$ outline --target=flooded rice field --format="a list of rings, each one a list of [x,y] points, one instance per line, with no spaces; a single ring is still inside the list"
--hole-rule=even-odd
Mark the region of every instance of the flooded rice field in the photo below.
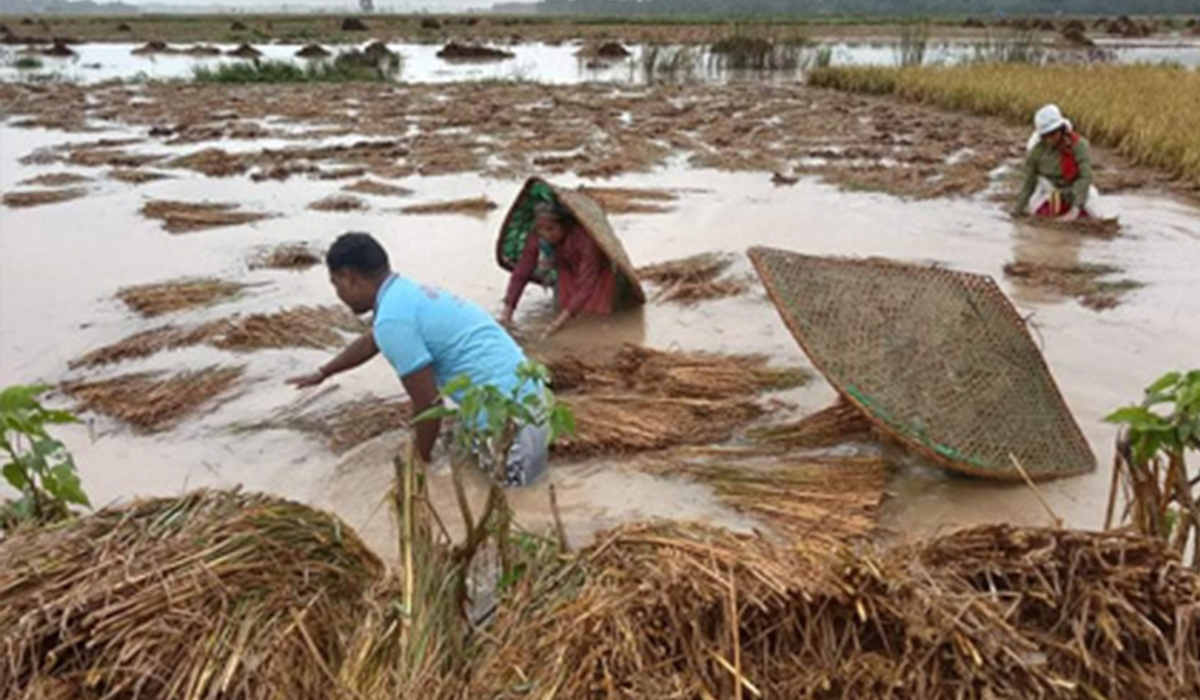
[[[995,121],[798,86],[632,87],[523,84],[218,88],[181,85],[0,84],[0,193],[0,384],[96,380],[139,371],[241,368],[229,391],[202,411],[158,432],[141,432],[99,415],[63,431],[94,504],[236,483],[332,509],[383,552],[393,547],[385,497],[403,434],[393,431],[339,453],[321,436],[261,424],[289,409],[327,410],[358,399],[398,397],[403,389],[380,359],[319,389],[298,392],[284,380],[312,370],[331,355],[319,339],[305,347],[181,341],[172,350],[90,367],[76,362],[88,353],[164,324],[192,328],[228,318],[337,303],[321,266],[279,270],[259,264],[265,252],[280,244],[302,244],[318,254],[342,231],[370,231],[387,246],[399,271],[452,290],[499,313],[507,278],[493,258],[497,231],[526,174],[544,174],[557,184],[662,190],[670,196],[611,218],[636,266],[713,252],[738,255],[729,275],[750,280],[747,247],[766,245],[817,255],[874,256],[941,265],[994,276],[1026,319],[1099,461],[1099,471],[1039,487],[1068,526],[1096,527],[1103,517],[1115,430],[1101,419],[1166,370],[1194,364],[1200,341],[1200,207],[1165,179],[1098,152],[1098,183],[1123,227],[1114,238],[1016,224],[1004,214],[1011,169],[1028,133]],[[637,312],[580,321],[547,342],[524,341],[534,355],[602,355],[630,342],[655,348],[766,354],[775,365],[809,365],[757,282],[740,295],[688,304],[658,299]],[[568,534],[578,542],[618,522],[661,515],[749,529],[755,522],[722,506],[705,487],[631,468],[629,458],[598,457],[554,463],[548,483],[510,494],[519,523],[536,528],[549,524],[548,489],[553,484]],[[883,454],[894,463],[883,525],[904,539],[978,522],[1042,523],[1047,517],[1026,487],[959,478],[888,449]],[[1068,290],[1004,271],[1012,263],[1063,268],[1105,264],[1139,285],[1097,310]],[[235,284],[205,306],[144,317],[115,295],[124,288],[184,278],[210,278]],[[794,419],[830,405],[835,393],[820,381],[765,396],[762,425]],[[553,314],[548,297],[535,297],[518,316],[520,337],[532,339]],[[434,471],[433,499],[449,508],[453,497],[447,468]],[[404,69],[436,83],[441,68],[413,56]],[[545,84],[583,79],[562,53],[561,77],[534,75]],[[79,59],[123,66],[137,62],[110,44],[111,58]],[[844,445],[838,453],[879,454],[874,445]]]
[[[895,66],[902,61],[902,53],[896,41],[882,38],[803,43],[787,50],[786,67],[766,72],[731,68],[709,46],[682,44],[632,44],[625,47],[628,57],[602,60],[587,56],[584,43],[521,43],[497,47],[512,56],[496,60],[474,61],[448,61],[438,56],[441,44],[401,42],[388,43],[388,48],[402,57],[402,68],[394,74],[397,81],[416,83],[440,83],[474,81],[517,81],[559,85],[599,82],[637,85],[669,79],[721,84],[734,80],[785,82],[796,80],[825,53],[831,65]],[[144,52],[144,44],[107,42],[70,45],[73,56],[42,56],[32,49],[42,65],[35,69],[18,67],[23,50],[13,46],[0,46],[0,81],[60,79],[88,83],[116,80],[189,80],[196,68],[247,61],[229,54],[238,50],[238,44],[170,45],[166,51]],[[1200,67],[1200,41],[1189,39],[1146,39],[1137,41],[1099,38],[1092,49],[1051,45],[1039,50],[1049,62],[1173,63],[1192,68]],[[931,41],[924,51],[925,64],[953,65],[971,61],[996,49],[985,42],[956,39]],[[291,62],[301,66],[313,60],[298,57],[305,44],[264,43],[253,45],[262,60]],[[669,60],[675,65],[667,74],[662,70],[663,62]]]

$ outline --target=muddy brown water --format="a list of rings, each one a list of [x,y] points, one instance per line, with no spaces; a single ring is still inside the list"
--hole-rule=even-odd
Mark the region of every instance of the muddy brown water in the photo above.
[[[384,553],[393,550],[389,513],[384,501],[401,436],[386,436],[336,457],[317,438],[286,431],[250,431],[239,429],[310,394],[287,387],[283,379],[316,368],[329,353],[291,349],[231,356],[209,348],[192,348],[81,375],[67,370],[68,360],[149,326],[112,297],[121,286],[192,276],[213,276],[256,284],[238,301],[163,319],[196,322],[221,315],[335,301],[322,268],[299,272],[248,269],[247,257],[259,246],[304,240],[322,247],[348,229],[374,232],[391,251],[396,268],[498,310],[507,277],[494,263],[493,245],[504,207],[483,217],[402,215],[402,204],[480,196],[508,204],[522,183],[469,176],[410,177],[395,183],[415,191],[406,199],[368,197],[368,211],[312,212],[307,204],[338,192],[343,183],[300,179],[259,183],[179,172],[176,178],[135,186],[98,177],[84,199],[37,208],[0,210],[0,385],[219,363],[247,365],[246,378],[234,399],[161,435],[138,435],[102,417],[61,430],[96,505],[210,485],[264,490],[334,510]],[[1095,527],[1103,520],[1114,429],[1101,421],[1108,410],[1139,397],[1143,387],[1164,371],[1200,365],[1200,208],[1163,193],[1109,197],[1125,226],[1122,237],[1108,241],[1014,225],[988,197],[908,201],[881,194],[847,192],[807,177],[792,187],[772,186],[769,173],[731,173],[675,168],[603,181],[604,186],[674,188],[681,196],[670,213],[614,217],[614,223],[636,265],[711,251],[742,252],[751,245],[769,245],[820,255],[878,256],[939,264],[995,276],[1031,324],[1053,374],[1099,458],[1098,472],[1040,486],[1052,507],[1072,526]],[[758,287],[750,295],[689,306],[662,304],[612,318],[578,321],[543,348],[590,352],[634,341],[661,348],[766,353],[777,363],[809,364]],[[755,524],[721,507],[704,487],[642,474],[613,458],[554,466],[552,473],[566,528],[576,542],[624,520],[657,516],[701,520],[742,529]],[[962,478],[900,456],[883,524],[900,539],[982,522],[1044,523],[1048,518],[1026,487]],[[1002,266],[1012,261],[1110,263],[1147,286],[1128,294],[1121,306],[1101,313],[1003,278]],[[227,202],[281,215],[253,224],[180,235],[169,234],[137,212],[148,199]],[[17,160],[40,146],[98,138],[0,125],[0,191],[62,166],[21,165]],[[379,360],[335,380],[315,401],[329,403],[403,391],[384,361]],[[774,410],[771,421],[805,414],[831,403],[833,390],[820,380],[777,397],[792,406]],[[520,523],[534,529],[549,525],[548,483],[510,494]],[[550,317],[548,297],[531,290],[518,320],[532,334]],[[432,477],[432,496],[439,508],[452,506],[448,471],[439,464]],[[99,176],[100,169],[71,166],[70,171]],[[743,258],[737,272],[750,272]]]

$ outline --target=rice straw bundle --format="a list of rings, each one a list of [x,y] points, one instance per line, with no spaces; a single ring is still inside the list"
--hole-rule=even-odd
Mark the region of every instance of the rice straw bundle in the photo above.
[[[759,444],[784,449],[818,448],[827,447],[851,441],[868,439],[872,433],[872,425],[869,419],[854,405],[842,398],[837,403],[791,424],[761,428],[749,432],[749,437]]]
[[[320,264],[322,259],[319,254],[304,244],[289,243],[276,246],[268,250],[261,251],[252,258],[249,265],[251,269],[260,269],[264,268],[302,270]]]
[[[732,255],[717,253],[704,253],[686,258],[646,266],[639,269],[638,274],[642,280],[657,285],[661,289],[653,296],[653,301],[678,301],[685,304],[743,294],[749,291],[751,284],[750,278],[724,276],[736,258]]]
[[[152,432],[164,430],[207,405],[210,410],[218,405],[214,399],[223,394],[241,377],[244,368],[211,366],[200,370],[184,371],[169,375],[165,371],[129,374],[103,380],[71,382],[63,385],[64,390],[80,401],[80,410],[89,410],[116,418],[142,430]]]
[[[781,368],[767,367],[767,357],[755,355],[728,355],[657,350],[635,345],[625,345],[611,361],[603,362],[568,356],[552,360],[548,362],[555,390],[583,392],[626,390],[648,395],[718,399],[734,396],[750,396],[765,390],[789,388],[806,384],[813,376],[805,369],[793,367]]]
[[[317,307],[302,306],[268,313],[236,317],[218,322],[211,326],[208,343],[220,349],[240,351],[294,347],[305,347],[324,349],[338,346],[344,342],[344,337],[337,331],[360,332],[366,329],[365,324],[342,307],[327,306]]]
[[[351,530],[333,517],[305,506],[266,496],[200,491],[178,498],[146,500],[106,510],[58,527],[30,531],[0,542],[0,636],[3,642],[4,672],[0,674],[0,696],[7,698],[40,697],[177,699],[226,698],[240,700],[336,697],[344,644],[364,612],[365,594],[382,575],[382,566]]]
[[[581,457],[602,454],[620,454],[662,449],[678,445],[719,442],[729,439],[737,429],[759,417],[764,410],[752,400],[735,398],[720,400],[674,397],[657,397],[638,394],[596,394],[560,398],[575,414],[577,434],[561,437],[554,447],[563,456]]]
[[[324,438],[332,451],[340,454],[383,434],[407,427],[411,418],[411,403],[402,399],[385,399],[373,396],[347,401],[322,410],[306,411],[307,402],[285,409],[263,422],[250,426],[251,429],[285,429],[317,434]]]
[[[758,520],[789,539],[828,543],[833,546],[874,534],[889,472],[888,465],[880,457],[834,456],[809,457],[767,462],[739,457],[736,450],[717,450],[705,455],[690,455],[685,448],[653,461],[634,464],[639,470],[658,475],[678,476],[710,486],[721,503]]]
[[[663,698],[669,700],[742,697],[948,700],[964,698],[1043,698],[1065,700],[1093,697],[1163,700],[1197,696],[1200,678],[1200,577],[1185,570],[1164,546],[1129,536],[995,527],[977,529],[884,556],[849,553],[833,556],[804,546],[776,547],[757,536],[741,536],[696,525],[636,524],[616,530],[551,573],[526,583],[505,600],[474,664],[463,697]]]
[[[337,347],[345,342],[342,332],[362,332],[367,326],[343,308],[330,306],[315,307],[301,306],[265,314],[236,315],[196,325],[181,327],[170,325],[143,331],[92,351],[70,363],[71,367],[92,367],[130,359],[147,357],[161,351],[205,344],[222,349],[240,352],[295,347],[325,349]]]
[[[126,287],[119,290],[116,296],[129,307],[143,316],[150,317],[175,311],[209,305],[236,297],[248,285],[211,278],[191,279]]]

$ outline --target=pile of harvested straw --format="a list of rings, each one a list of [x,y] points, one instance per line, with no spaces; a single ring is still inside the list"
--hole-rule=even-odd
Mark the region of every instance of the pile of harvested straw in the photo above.
[[[969,531],[884,557],[844,554],[840,559],[696,525],[640,524],[618,529],[548,574],[522,583],[502,604],[466,683],[465,697],[839,698],[948,700],[962,698],[1132,698],[1160,700],[1197,696],[1200,686],[1200,577],[1184,570],[1166,549],[1147,540],[1114,535],[991,527]]]
[[[191,326],[167,325],[134,334],[112,344],[98,348],[71,362],[70,367],[93,367],[152,355],[161,351],[206,344],[222,349],[241,352],[275,348],[304,347],[327,349],[337,347],[345,341],[342,332],[360,332],[366,329],[366,325],[342,307],[327,306],[317,307],[301,306],[265,314],[237,315]]]
[[[722,442],[733,436],[737,429],[762,415],[763,409],[753,400],[745,398],[709,399],[631,394],[598,394],[561,397],[574,413],[577,429],[574,435],[562,436],[554,446],[559,455],[583,457],[601,454],[631,453],[662,449],[679,445]]]
[[[335,347],[343,343],[344,337],[337,331],[358,332],[366,331],[366,325],[343,307],[328,306],[314,307],[302,306],[264,314],[254,314],[221,321],[211,325],[208,343],[220,349],[240,351],[292,347],[307,347],[321,349]]]
[[[246,224],[269,218],[271,214],[243,211],[239,211],[237,204],[184,202],[158,200],[145,203],[141,211],[145,217],[163,221],[163,228],[170,233],[187,233],[205,229]]]
[[[165,372],[149,372],[129,374],[103,380],[71,382],[63,385],[63,389],[80,401],[80,409],[93,411],[116,418],[141,430],[158,431],[168,428],[204,407],[213,408],[217,405],[213,400],[225,393],[242,375],[243,367],[218,367],[214,366],[194,371],[183,371],[169,375]]]
[[[338,697],[337,671],[342,663],[346,641],[365,612],[365,596],[382,574],[382,566],[348,527],[325,513],[275,498],[226,492],[198,492],[179,498],[149,500],[106,510],[60,527],[30,531],[0,542],[0,635],[4,656],[0,697],[141,698],[224,698],[245,699]]]
[[[778,448],[782,450],[827,447],[850,441],[869,439],[873,432],[872,422],[855,406],[842,398],[835,404],[791,424],[766,427],[749,432],[749,437],[763,446]]]
[[[420,215],[447,214],[459,213],[474,216],[482,217],[492,210],[496,209],[499,205],[484,196],[472,198],[435,202],[406,206],[401,209],[401,213]]]
[[[213,278],[201,278],[132,286],[120,289],[115,295],[129,307],[143,316],[150,317],[175,311],[209,305],[236,297],[247,285]]]
[[[665,351],[628,344],[610,361],[599,361],[570,356],[548,360],[555,390],[566,392],[630,391],[645,395],[719,399],[734,396],[750,396],[765,390],[792,388],[806,384],[813,377],[809,371],[796,367],[767,367],[768,358],[758,355],[727,355],[699,352]]]
[[[322,259],[319,254],[304,244],[289,243],[280,245],[270,249],[261,251],[251,258],[249,265],[251,269],[260,269],[264,268],[301,270],[320,264]]]
[[[806,383],[812,376],[803,369],[767,367],[766,357],[661,351],[627,344],[611,361],[598,361],[569,356],[548,361],[555,389],[576,414],[577,434],[563,437],[556,446],[561,454],[576,456],[656,450],[683,444],[698,444],[728,440],[738,428],[759,417],[764,411],[753,399],[762,391],[792,387]]]
[[[407,427],[412,414],[410,401],[400,399],[384,399],[371,396],[341,403],[326,409],[307,411],[308,402],[286,408],[267,420],[249,427],[253,429],[287,429],[318,435],[326,440],[330,450],[340,454],[383,434]]]
[[[746,277],[736,277],[725,274],[735,261],[734,256],[717,253],[704,253],[695,256],[642,267],[638,271],[640,279],[661,287],[653,297],[653,301],[677,301],[686,304],[744,294],[751,289],[751,280]]]
[[[794,541],[804,541],[808,547],[823,543],[831,548],[875,534],[889,471],[887,463],[878,456],[813,456],[789,459],[785,461],[757,459],[737,449],[695,450],[685,448],[654,460],[634,463],[639,470],[657,475],[678,476],[710,486],[721,503],[768,526],[776,533]]]
[[[624,214],[664,213],[672,210],[671,206],[664,204],[678,199],[677,195],[669,191],[658,189],[612,188],[581,186],[579,191],[600,203],[606,213],[611,215]]]

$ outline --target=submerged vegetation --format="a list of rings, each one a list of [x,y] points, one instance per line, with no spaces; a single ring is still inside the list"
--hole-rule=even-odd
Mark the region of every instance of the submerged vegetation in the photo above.
[[[1078,131],[1096,144],[1112,147],[1136,163],[1162,169],[1200,188],[1200,139],[1196,138],[1195,115],[1200,113],[1200,73],[1183,68],[1142,65],[1041,66],[1014,64],[978,64],[960,67],[881,68],[867,67],[833,67],[814,71],[809,80],[813,85],[874,94],[894,94],[921,102],[988,115],[996,115],[1020,124],[1029,124],[1036,109],[1047,103],[1057,103]]]
[[[204,84],[304,83],[374,82],[394,80],[401,71],[403,62],[399,55],[384,49],[373,49],[374,45],[364,50],[350,50],[340,53],[331,60],[317,60],[303,64],[280,60],[262,60],[225,63],[212,67],[200,65],[193,69],[192,82]]]

